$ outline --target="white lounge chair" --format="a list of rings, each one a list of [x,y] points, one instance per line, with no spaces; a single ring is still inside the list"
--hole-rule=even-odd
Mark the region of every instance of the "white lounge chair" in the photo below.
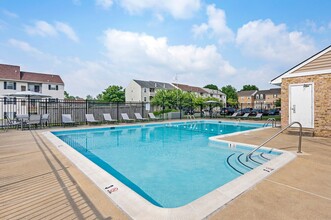
[[[128,113],[121,113],[121,115],[122,119],[126,122],[134,122],[134,119],[130,119],[127,114]]]
[[[148,113],[149,118],[152,120],[160,120],[160,118],[156,118],[154,114],[152,113]]]
[[[75,121],[73,121],[70,114],[62,114],[62,123],[64,127],[66,124],[71,124],[75,125]]]
[[[103,116],[105,122],[110,123],[114,122],[114,123],[118,121],[113,119],[112,119],[111,115],[108,113],[104,113]]]
[[[226,117],[229,118],[234,118],[238,117],[238,112],[234,112],[236,113],[233,113],[233,115]]]
[[[244,115],[239,117],[240,118],[248,118],[250,113],[245,113]]]
[[[86,122],[89,124],[96,123],[100,123],[100,121],[99,120],[95,120],[94,115],[92,114],[85,114]]]
[[[141,114],[139,113],[134,113],[135,116],[137,120],[142,121],[148,121],[148,118],[142,118]]]
[[[263,114],[261,113],[256,113],[258,114],[254,117],[252,118],[255,119],[262,119]]]

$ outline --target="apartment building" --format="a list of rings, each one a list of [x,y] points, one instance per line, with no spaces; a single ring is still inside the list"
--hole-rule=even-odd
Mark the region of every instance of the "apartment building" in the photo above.
[[[200,96],[206,98],[210,97],[215,98],[222,102],[222,103],[226,103],[226,95],[220,91],[218,90],[213,90],[211,89],[198,87],[189,85],[174,83],[172,83],[176,88],[186,92],[190,92],[195,94],[196,96]]]
[[[259,90],[250,90],[248,91],[240,91],[237,93],[238,99],[239,107],[244,108],[253,108],[254,104],[254,98],[258,91]]]
[[[29,72],[21,71],[19,66],[10,65],[4,64],[0,64],[0,96],[4,97],[7,94],[12,94],[16,92],[27,91],[31,91],[51,96],[51,98],[58,99],[64,99],[64,83],[59,75]]]
[[[132,80],[129,84],[125,90],[125,98],[127,102],[150,102],[156,94],[157,90],[166,89],[172,90],[173,89],[179,89],[186,92],[191,92],[198,96],[205,97],[212,97],[216,98],[226,104],[226,95],[218,90],[214,90],[193,86],[182,84],[174,83],[170,83],[151,81],[136,80]]]
[[[279,88],[274,88],[272,89],[266,90],[262,90],[258,91],[255,95],[254,106],[254,108],[259,109],[271,109],[276,108],[276,104],[275,106],[276,101],[280,98],[281,93],[281,89]]]
[[[132,80],[126,88],[125,91],[125,100],[128,102],[150,102],[153,98],[154,97],[157,90],[164,89],[175,89],[175,87],[169,83],[159,82],[153,81],[133,80]]]

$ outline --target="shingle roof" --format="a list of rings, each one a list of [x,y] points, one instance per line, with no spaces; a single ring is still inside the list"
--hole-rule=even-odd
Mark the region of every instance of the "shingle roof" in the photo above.
[[[21,72],[21,80],[26,81],[44,82],[47,83],[57,83],[62,84],[64,83],[59,75],[45,74],[39,73],[25,72]]]
[[[162,82],[152,81],[135,80],[134,81],[142,87],[144,88],[148,88],[165,89],[174,89],[174,88],[171,84]]]
[[[53,83],[64,84],[64,83],[59,75],[49,74],[40,73],[26,72],[20,71],[20,67],[18,66],[4,64],[0,64],[0,79],[18,80],[32,82]]]
[[[4,64],[0,64],[0,78],[6,79],[19,80],[20,80],[20,67],[18,66]]]
[[[183,84],[173,83],[173,85],[174,85],[183,91],[192,92],[203,93],[207,93],[209,92],[199,87],[192,86]]]
[[[251,90],[247,91],[239,91],[237,94],[237,95],[242,97],[242,96],[246,97],[255,95],[257,91],[258,90]]]

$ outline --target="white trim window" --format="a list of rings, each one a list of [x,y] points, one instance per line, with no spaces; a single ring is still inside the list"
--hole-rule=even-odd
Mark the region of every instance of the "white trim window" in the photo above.
[[[16,90],[16,82],[10,81],[5,81],[4,84],[4,89],[6,90],[7,89],[12,90]]]
[[[48,90],[58,90],[58,85],[54,85],[50,84],[48,86]]]

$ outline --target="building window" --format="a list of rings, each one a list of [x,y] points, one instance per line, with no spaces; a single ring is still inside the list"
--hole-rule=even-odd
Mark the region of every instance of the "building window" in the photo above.
[[[154,88],[150,88],[150,92],[155,92],[155,89]]]
[[[146,88],[144,88],[144,93],[146,93]]]
[[[51,90],[58,90],[58,85],[48,85],[48,89]]]
[[[257,93],[256,98],[257,99],[259,99],[259,95]]]
[[[145,98],[147,97],[144,97],[144,101],[145,103],[147,99]]]
[[[28,86],[29,91],[37,92],[41,92],[40,89],[40,85],[30,84]]]
[[[9,81],[5,81],[4,84],[4,89],[7,89],[16,90],[16,82]]]
[[[26,86],[21,85],[23,86],[21,86],[21,91],[26,91]]]

